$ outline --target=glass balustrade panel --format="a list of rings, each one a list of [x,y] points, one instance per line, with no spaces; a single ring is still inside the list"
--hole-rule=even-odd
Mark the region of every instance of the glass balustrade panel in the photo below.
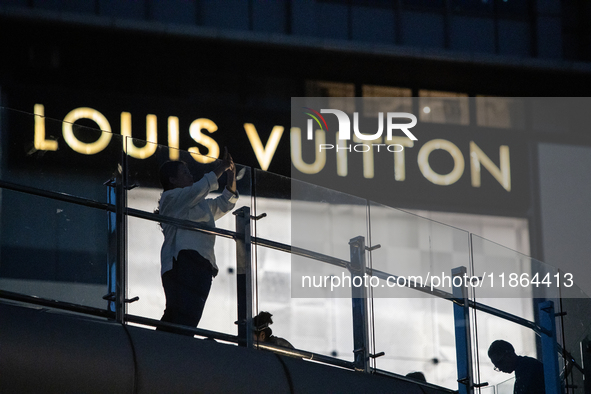
[[[108,294],[108,259],[109,255],[108,212],[100,209],[10,190],[2,189],[1,227],[0,266],[0,290],[107,310],[107,301],[102,298]]]
[[[377,358],[375,364],[377,368],[402,375],[417,371],[424,373],[427,382],[457,390],[457,363],[455,330],[452,297],[452,269],[469,266],[469,238],[467,232],[410,213],[370,202],[370,251],[368,261],[368,270],[373,273],[373,282],[369,286],[373,305],[372,321],[375,338],[375,353],[385,352],[384,356]]]

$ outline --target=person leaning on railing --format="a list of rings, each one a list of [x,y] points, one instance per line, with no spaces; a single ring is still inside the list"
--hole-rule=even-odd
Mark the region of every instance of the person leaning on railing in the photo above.
[[[215,236],[198,231],[181,228],[171,224],[162,223],[162,230],[164,234],[164,240],[161,250],[161,268],[162,282],[166,299],[166,308],[160,321],[196,327],[200,321],[213,279],[218,273],[214,252]],[[158,213],[164,216],[198,222],[209,227],[215,227],[215,221],[233,209],[238,198],[236,187],[236,167],[226,148],[224,156],[219,166],[196,182],[186,164],[180,161],[168,161],[161,166],[159,175],[161,184],[164,190],[160,198]],[[209,192],[219,189],[218,180],[226,172],[228,183],[219,197],[207,199]]]

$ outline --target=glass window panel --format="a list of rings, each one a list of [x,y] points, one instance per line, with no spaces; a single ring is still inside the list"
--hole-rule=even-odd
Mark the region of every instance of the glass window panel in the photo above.
[[[510,19],[498,19],[498,41],[499,53],[502,55],[516,56],[525,57],[530,55],[532,44],[530,36],[531,28],[529,21],[518,21]]]
[[[386,113],[389,112],[412,112],[412,90],[407,88],[401,88],[385,86],[369,85],[362,85],[362,93],[364,98],[363,103],[363,115],[367,117],[376,116],[380,112]]]
[[[419,92],[419,120],[424,122],[437,123],[468,125],[470,121],[468,95],[461,93],[421,90]]]
[[[200,6],[201,22],[204,26],[227,29],[235,29],[248,30],[249,16],[249,4],[246,2],[238,0],[230,0],[225,2],[209,1],[199,2]]]
[[[495,54],[495,23],[494,19],[487,16],[472,16],[472,14],[454,14],[451,18],[449,33],[450,49],[463,52],[486,53]]]
[[[369,4],[362,6],[353,6],[351,10],[351,34],[353,40],[357,40],[368,41],[374,43],[384,43],[393,44],[395,39],[395,23],[394,10],[389,7],[373,7]]]
[[[530,1],[526,0],[493,0],[496,1],[496,12],[501,15],[508,15],[517,16],[521,18],[526,19],[530,12]]]
[[[485,14],[489,14],[493,12],[493,0],[452,0],[451,3],[452,10],[457,13],[462,12],[472,12]]]
[[[319,2],[315,4],[316,11],[318,15],[330,15],[330,18],[317,19],[316,26],[316,36],[333,39],[347,39],[349,32],[349,6],[345,4],[341,4],[330,2]]]
[[[445,5],[444,0],[402,0],[402,4],[406,7],[422,9],[439,9],[443,10]]]
[[[403,11],[401,17],[403,35],[402,40],[404,45],[408,46],[419,47],[444,48],[445,44],[445,36],[446,32],[445,25],[445,14],[433,12],[409,11]]]
[[[476,118],[478,126],[498,128],[524,129],[525,121],[524,105],[523,100],[516,98],[477,96],[476,101]]]
[[[354,100],[340,99],[347,97],[355,97],[355,85],[351,83],[345,83],[322,81],[306,81],[306,97],[329,97],[327,102],[329,108],[337,108],[346,112],[351,113],[355,111],[355,104]]]

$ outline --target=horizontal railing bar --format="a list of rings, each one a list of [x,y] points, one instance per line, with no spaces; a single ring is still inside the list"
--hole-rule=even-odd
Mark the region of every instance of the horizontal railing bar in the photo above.
[[[105,210],[111,212],[116,212],[116,204],[104,203],[93,200],[64,193],[50,191],[28,186],[26,186],[0,180],[0,188],[7,189],[28,194],[39,196],[83,206]],[[228,238],[235,238],[240,235],[232,231],[204,226],[192,221],[177,219],[160,215],[155,213],[151,213],[132,208],[126,208],[125,212],[127,215],[159,222],[176,225],[182,227]]]
[[[349,261],[336,258],[316,252],[301,248],[292,246],[262,238],[256,237],[252,237],[251,240],[256,245],[262,246],[292,254],[324,262],[344,268],[348,268],[350,264]]]
[[[28,295],[25,295],[4,290],[0,290],[0,298],[43,306],[74,312],[92,315],[99,317],[114,319],[115,317],[115,312],[103,309],[66,302]]]
[[[244,343],[246,342],[237,336],[209,330],[194,327],[186,326],[165,322],[159,320],[133,315],[125,314],[125,321],[133,323],[151,326],[158,328],[166,328],[169,330],[179,334],[191,334],[220,340],[235,343]]]
[[[115,319],[115,312],[103,309],[75,304],[62,301],[48,299],[35,296],[25,295],[4,290],[0,290],[0,298],[9,300],[22,302],[64,310],[72,312],[82,313],[111,319]],[[236,336],[207,330],[178,325],[133,315],[126,315],[126,321],[130,322],[158,327],[165,327],[179,333],[190,333],[200,336],[211,337],[229,342],[240,343],[240,339]]]
[[[493,307],[488,306],[477,302],[473,300],[468,301],[469,306],[475,309],[504,319],[531,329],[538,334],[543,334],[541,333],[549,334],[549,332],[538,325],[526,319],[516,316]]]
[[[344,360],[311,352],[272,345],[264,342],[255,343],[255,347],[266,350],[272,351],[279,354],[292,357],[301,358],[313,361],[316,361],[353,370],[354,368],[354,363]]]
[[[34,195],[71,203],[84,206],[106,210],[112,212],[116,212],[116,207],[114,204],[104,203],[93,200],[64,193],[45,190],[33,187],[21,185],[6,181],[0,180],[0,188]]]
[[[413,281],[407,280],[405,276],[405,282],[409,284],[403,287],[411,288],[418,291],[438,297],[446,299],[453,299],[455,298],[452,293],[449,293],[442,290],[437,289],[433,289],[429,286],[420,285]],[[368,272],[372,275],[384,280],[388,280],[388,278],[392,278],[396,281],[400,276],[393,275],[379,270],[373,269],[369,269]]]
[[[125,213],[129,216],[140,218],[163,223],[171,224],[188,229],[195,230],[205,233],[232,239],[240,239],[240,234],[233,231],[218,228],[214,228],[202,225],[195,221],[178,219],[154,213],[152,213],[132,208],[126,208]]]

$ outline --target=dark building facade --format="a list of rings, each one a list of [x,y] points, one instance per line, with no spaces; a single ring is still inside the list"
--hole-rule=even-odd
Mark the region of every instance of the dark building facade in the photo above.
[[[101,161],[119,148],[121,134],[139,139],[127,152],[137,164],[155,154],[143,141],[217,157],[226,145],[238,163],[319,184],[327,173],[336,180],[329,187],[397,208],[515,218],[527,220],[530,255],[573,275],[576,284],[590,294],[591,216],[587,201],[591,200],[591,136],[588,131],[590,101],[586,99],[591,85],[591,7],[586,1],[482,0],[382,0],[214,1],[0,0],[0,105],[13,111],[0,122],[4,179],[17,179],[39,186],[64,190],[82,186],[85,196],[102,201],[108,198],[102,185],[88,185],[85,177],[88,173],[108,181],[117,168],[101,168]],[[421,136],[413,149],[407,149],[404,178],[376,160],[371,176],[361,159],[350,161],[347,176],[337,176],[336,156],[329,151],[322,169],[302,170],[315,156],[293,155],[291,97],[392,97],[419,118]],[[87,216],[67,232],[54,232],[69,219],[57,215],[42,235],[12,230],[23,217],[35,217],[34,207],[48,208],[7,193],[2,196],[2,211],[12,210],[23,214],[2,220],[2,255],[38,262],[33,272],[18,260],[0,265],[0,276],[33,280],[52,276],[54,280],[84,283],[105,283],[108,273],[90,262],[85,270],[68,271],[71,261],[95,261],[109,246],[105,242],[90,242],[64,259],[56,255],[54,269],[41,264],[48,251],[81,235],[79,241],[99,238],[101,214]],[[465,168],[452,184],[444,185],[426,175],[418,152],[435,139],[452,144],[426,162],[436,174],[452,173],[460,156]],[[63,130],[62,121],[110,130],[114,137],[99,144],[100,136],[84,138]],[[493,162],[484,169],[477,187],[471,158],[477,151]],[[507,147],[511,188],[493,175],[495,167],[502,174],[503,147]],[[133,175],[140,186],[156,187],[155,178],[139,173]],[[30,171],[42,159],[46,178]],[[26,114],[44,115],[45,119],[33,122]]]

